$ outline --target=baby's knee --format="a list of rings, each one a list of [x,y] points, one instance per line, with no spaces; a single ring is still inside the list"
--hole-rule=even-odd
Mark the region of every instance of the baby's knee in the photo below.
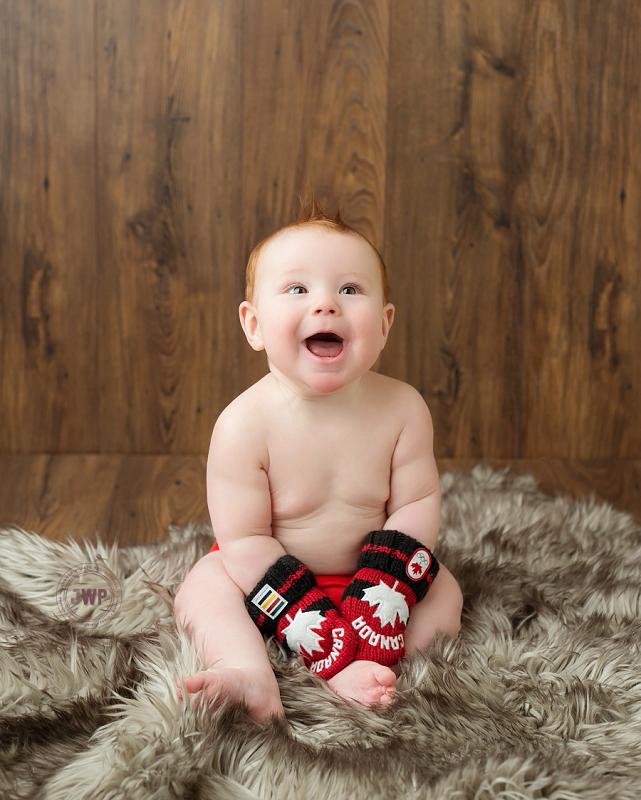
[[[461,601],[452,606],[449,615],[447,615],[443,625],[443,632],[451,638],[455,638],[460,631],[461,625],[462,605],[462,594],[461,597]]]
[[[461,618],[463,607],[464,598],[458,582],[450,572],[446,568],[443,572],[443,578],[445,582],[445,599],[444,608],[447,609],[446,615],[445,628],[444,632],[453,638],[459,633],[461,625]]]
[[[174,597],[174,618],[178,621],[182,620],[186,608],[192,604],[194,600],[200,597],[213,585],[218,585],[227,575],[219,552],[210,552],[200,559],[187,574]]]

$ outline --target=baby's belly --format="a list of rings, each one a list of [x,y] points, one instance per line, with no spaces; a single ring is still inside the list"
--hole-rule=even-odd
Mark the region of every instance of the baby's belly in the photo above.
[[[278,520],[273,522],[272,527],[273,535],[283,547],[287,553],[293,555],[305,564],[316,574],[354,574],[357,560],[365,538],[370,531],[382,529],[386,519],[384,511],[371,510],[357,513],[337,513],[326,515],[320,514],[316,517],[303,520]]]

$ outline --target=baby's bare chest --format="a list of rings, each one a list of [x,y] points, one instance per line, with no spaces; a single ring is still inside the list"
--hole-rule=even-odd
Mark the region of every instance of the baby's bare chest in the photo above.
[[[378,513],[384,510],[389,495],[392,458],[396,439],[391,430],[376,430],[362,421],[358,425],[325,425],[311,429],[295,425],[283,428],[270,440],[268,474],[272,503],[273,521],[304,520],[326,513],[352,513],[356,515]]]

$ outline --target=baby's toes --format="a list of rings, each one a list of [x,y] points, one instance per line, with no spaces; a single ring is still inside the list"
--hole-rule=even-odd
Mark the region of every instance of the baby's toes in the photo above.
[[[395,689],[394,684],[396,675],[388,668],[381,665],[371,663],[367,665],[371,670],[364,670],[363,681],[361,687],[364,697],[364,702],[368,705],[377,705],[387,703],[392,699]]]
[[[374,677],[380,686],[388,689],[394,687],[396,676],[394,672],[389,667],[382,665],[376,665],[374,672]]]
[[[396,690],[395,683],[396,676],[390,668],[378,664],[374,672],[374,677],[377,683],[376,687],[373,688],[372,696],[376,698],[377,702],[384,704],[390,702],[393,698]]]
[[[393,699],[395,692],[394,687],[387,687],[378,685],[380,686],[370,688],[368,692],[368,704],[372,704],[376,705],[389,703]]]
[[[381,690],[379,702],[382,704],[386,704],[392,701],[395,695],[395,687],[381,687]]]
[[[210,699],[220,691],[220,682],[217,678],[216,674],[209,671],[202,671],[184,679],[184,686],[189,695],[193,695],[202,692],[205,698]]]
[[[186,677],[185,677],[183,681],[185,688],[189,694],[195,693],[202,690],[204,686],[204,676],[202,672]]]

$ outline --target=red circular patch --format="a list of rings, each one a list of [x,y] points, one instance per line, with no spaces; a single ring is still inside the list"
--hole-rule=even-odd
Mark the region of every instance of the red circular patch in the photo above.
[[[406,572],[409,578],[414,581],[417,581],[423,578],[431,566],[432,560],[431,556],[428,550],[424,548],[417,549],[409,560],[406,566]]]

